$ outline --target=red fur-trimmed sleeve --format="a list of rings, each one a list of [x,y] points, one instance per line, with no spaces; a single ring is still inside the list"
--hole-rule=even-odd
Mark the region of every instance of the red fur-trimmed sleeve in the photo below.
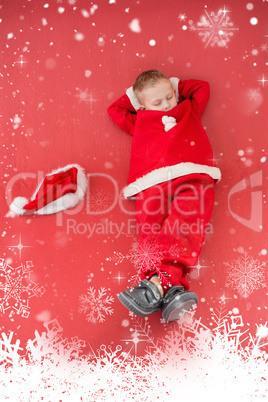
[[[133,135],[134,128],[136,119],[136,111],[132,105],[130,101],[128,96],[126,94],[121,97],[115,102],[107,109],[109,115],[114,122],[122,129],[128,133],[132,135]]]
[[[210,92],[209,83],[205,81],[191,79],[189,80],[184,80],[179,82],[179,100],[180,102],[186,99],[191,100],[193,111],[201,118],[202,113],[203,113],[208,101],[210,96]]]

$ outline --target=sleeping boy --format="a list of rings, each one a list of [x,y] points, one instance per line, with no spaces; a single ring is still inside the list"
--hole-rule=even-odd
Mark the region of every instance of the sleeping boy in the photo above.
[[[140,283],[136,286],[119,293],[118,297],[122,304],[135,314],[143,317],[162,310],[163,322],[178,320],[188,311],[195,307],[198,301],[197,295],[189,289],[187,275],[196,265],[202,249],[214,202],[214,185],[221,175],[216,165],[209,139],[201,123],[201,117],[209,98],[209,84],[204,81],[190,79],[181,81],[177,78],[169,78],[160,70],[148,70],[140,74],[132,85],[120,99],[113,103],[108,109],[109,116],[122,129],[133,136],[128,184],[123,193],[126,198],[135,198],[136,208],[136,220],[139,232],[139,246],[155,246],[160,252],[161,257],[157,264],[140,264]]]

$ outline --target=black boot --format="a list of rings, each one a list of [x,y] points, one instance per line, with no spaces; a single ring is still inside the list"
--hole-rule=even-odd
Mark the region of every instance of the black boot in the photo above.
[[[172,286],[167,292],[163,298],[162,309],[162,317],[165,322],[174,321],[178,320],[184,316],[186,312],[194,308],[198,302],[198,296],[193,292],[189,291],[185,291],[183,287],[177,286]]]
[[[158,312],[161,306],[163,298],[157,286],[153,282],[143,279],[137,286],[133,288],[127,289],[117,295],[121,303],[131,311],[137,315],[143,317],[148,315],[154,313]]]

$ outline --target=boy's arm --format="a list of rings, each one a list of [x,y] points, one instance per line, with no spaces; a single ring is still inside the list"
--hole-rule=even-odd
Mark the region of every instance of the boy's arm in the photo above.
[[[203,113],[209,99],[210,94],[210,90],[208,82],[199,80],[189,79],[191,80],[184,80],[179,82],[179,101],[182,101],[186,99],[190,99],[192,104],[193,110],[201,119],[202,112]]]
[[[107,110],[109,115],[114,122],[122,129],[128,133],[132,135],[133,135],[134,128],[136,119],[136,111],[131,102],[128,96],[125,94],[112,104]]]

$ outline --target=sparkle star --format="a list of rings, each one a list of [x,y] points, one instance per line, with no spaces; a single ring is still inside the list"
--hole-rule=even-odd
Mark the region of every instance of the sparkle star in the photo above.
[[[92,91],[88,92],[88,89],[85,89],[84,91],[78,88],[76,88],[78,92],[79,93],[75,96],[79,98],[79,102],[88,102],[90,103],[90,107],[92,110],[92,106],[93,102],[95,102],[99,100],[94,98],[93,99]]]
[[[198,261],[196,265],[197,266],[191,266],[191,268],[196,268],[198,272],[198,279],[199,277],[199,273],[202,268],[209,268],[209,266],[205,266],[200,264],[200,260],[198,258]]]
[[[230,13],[230,11],[225,9],[225,4],[224,7],[222,10],[220,10],[224,15],[224,17],[226,13]]]
[[[27,63],[24,59],[23,61],[23,55],[21,55],[20,58],[20,60],[14,63],[21,65],[20,66],[22,69],[23,65]]]
[[[123,279],[125,279],[125,277],[122,277],[120,273],[121,272],[119,272],[117,277],[114,277],[114,279],[117,279],[119,284],[121,283],[119,282]]]
[[[128,342],[132,342],[134,346],[131,349],[134,347],[135,351],[135,355],[137,354],[138,344],[141,342],[146,342],[146,339],[143,339],[139,338],[139,330],[138,332],[137,328],[135,324],[135,328],[132,334],[132,338],[128,339],[123,339],[123,341]]]
[[[262,82],[262,83],[264,87],[265,82],[268,82],[267,78],[266,80],[263,74],[263,76],[261,80],[257,80],[257,81]]]
[[[219,160],[220,161],[222,160],[219,158],[214,158],[216,157],[212,158],[209,158],[208,161],[210,161],[216,164],[218,164]]]
[[[30,247],[34,247],[32,246],[26,246],[22,244],[21,239],[21,233],[19,236],[19,243],[16,245],[10,245],[5,247],[13,248],[17,248],[19,250],[20,260],[21,258],[21,251],[25,248]]]

